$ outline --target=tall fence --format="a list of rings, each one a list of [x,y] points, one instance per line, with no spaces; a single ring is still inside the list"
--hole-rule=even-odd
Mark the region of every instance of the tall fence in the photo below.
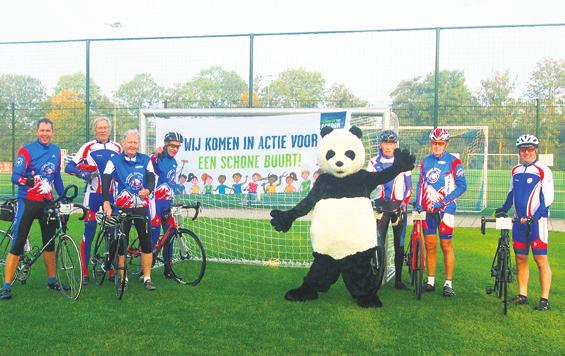
[[[111,118],[117,139],[127,129],[137,127],[139,108],[181,107],[185,108],[278,107],[390,107],[398,115],[401,126],[489,126],[489,172],[501,179],[489,179],[489,188],[503,193],[508,187],[508,170],[517,160],[514,142],[517,136],[526,132],[536,134],[541,140],[540,153],[552,155],[556,197],[552,211],[555,216],[565,217],[565,158],[564,137],[565,73],[565,24],[434,28],[296,33],[282,33],[150,38],[129,38],[18,42],[0,42],[0,173],[0,193],[10,196],[13,192],[8,175],[18,147],[35,138],[33,123],[40,116],[48,116],[55,122],[56,132],[54,139],[69,154],[74,152],[87,140],[92,138],[92,119],[100,114]],[[501,197],[489,201],[489,207],[497,206]]]

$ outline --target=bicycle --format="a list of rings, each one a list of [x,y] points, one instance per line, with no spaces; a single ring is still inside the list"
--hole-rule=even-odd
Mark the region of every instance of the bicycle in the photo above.
[[[180,284],[195,286],[201,281],[205,273],[206,265],[206,255],[204,247],[199,237],[191,230],[181,227],[184,212],[188,215],[188,209],[195,209],[195,214],[191,218],[192,222],[196,219],[201,211],[201,205],[199,201],[196,205],[191,205],[177,204],[163,214],[163,219],[166,220],[169,226],[166,232],[160,236],[154,247],[152,252],[153,258],[153,268],[155,268],[167,265],[169,273],[165,277],[173,279]],[[129,263],[132,264],[136,258],[140,257],[141,253],[141,249],[139,245],[139,240],[136,238],[128,248]],[[162,257],[158,256],[162,250]]]
[[[24,248],[24,252],[20,257],[18,265],[16,269],[12,284],[17,280],[24,286],[31,274],[31,268],[35,262],[39,259],[50,243],[56,242],[55,255],[55,262],[58,287],[62,294],[75,301],[80,295],[82,287],[81,281],[83,276],[82,269],[82,261],[77,244],[67,233],[67,225],[69,216],[78,208],[82,210],[83,214],[80,220],[84,220],[88,210],[80,204],[71,203],[78,196],[78,187],[75,185],[68,185],[64,191],[62,197],[56,200],[46,201],[47,205],[44,214],[44,224],[48,221],[55,221],[57,228],[55,233],[41,248],[33,250],[29,247]],[[70,196],[66,194],[73,190]],[[10,227],[11,231],[14,227]]]
[[[96,284],[101,285],[104,281],[107,273],[113,273],[116,297],[121,300],[126,289],[128,281],[126,257],[128,244],[124,226],[126,222],[130,222],[138,219],[146,221],[146,226],[148,226],[148,217],[140,215],[131,215],[119,210],[116,214],[112,214],[109,218],[104,212],[98,212],[95,214],[97,222],[100,224],[100,230],[96,237],[94,245],[94,250],[91,259],[93,274]]]
[[[0,206],[0,220],[5,221],[11,222],[6,230],[0,230],[0,272],[3,277],[4,272],[4,268],[7,255],[11,248],[14,225],[13,222],[15,216],[15,212],[17,200],[15,199],[6,199]]]
[[[385,277],[386,267],[386,236],[380,236],[377,232],[377,245],[374,258],[371,259],[371,265],[373,276],[375,277],[377,284],[377,290],[380,288]],[[373,200],[372,203],[375,219],[379,221],[382,219],[385,213],[391,214],[395,214],[396,218],[395,222],[390,221],[393,224],[398,223],[402,223],[402,211],[400,208],[400,201]]]
[[[495,279],[493,287],[486,287],[485,291],[488,295],[494,293],[499,298],[503,297],[503,314],[506,315],[508,306],[508,283],[512,283],[513,279],[513,273],[510,255],[510,241],[509,232],[512,228],[512,224],[520,219],[510,219],[504,214],[493,219],[484,217],[481,217],[481,232],[484,236],[486,232],[486,223],[496,223],[495,228],[501,231],[497,247],[490,271],[491,276]],[[528,223],[528,229],[529,231],[531,221],[529,218]],[[528,230],[527,235],[530,235]]]
[[[419,212],[415,210],[412,213],[413,228],[409,245],[405,257],[405,261],[408,267],[411,284],[414,288],[415,295],[417,300],[420,300],[423,290],[423,277],[425,266],[423,248],[424,241],[423,236],[423,226],[422,222],[426,220],[426,212]]]

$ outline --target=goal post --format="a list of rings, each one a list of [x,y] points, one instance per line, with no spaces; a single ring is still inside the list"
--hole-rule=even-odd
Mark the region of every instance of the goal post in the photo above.
[[[222,194],[215,191],[211,194],[184,194],[174,198],[184,202],[200,201],[204,206],[203,216],[195,221],[184,221],[184,225],[194,230],[201,236],[209,258],[216,261],[259,264],[271,266],[305,266],[312,262],[312,249],[309,235],[310,215],[298,219],[288,233],[280,233],[275,231],[270,224],[270,210],[275,209],[290,209],[306,196],[307,192],[302,190],[303,176],[310,179],[316,170],[316,166],[304,167],[305,157],[301,158],[302,167],[296,164],[277,171],[273,168],[262,172],[264,180],[257,180],[258,185],[269,184],[268,178],[276,176],[274,193],[266,193],[260,186],[257,194],[245,190],[240,194],[235,194],[233,189]],[[357,126],[363,131],[363,143],[365,147],[367,160],[377,152],[377,137],[381,130],[386,129],[398,130],[398,118],[389,108],[305,109],[274,109],[252,108],[226,109],[171,109],[140,110],[139,125],[141,138],[140,151],[150,153],[155,149],[158,125],[180,122],[188,134],[195,123],[203,127],[208,125],[210,132],[215,133],[224,125],[234,122],[241,123],[244,117],[256,123],[259,118],[275,123],[271,126],[287,126],[296,116],[315,114],[321,115],[339,112],[347,112],[350,124]],[[247,186],[254,178],[255,168],[245,171],[239,160],[239,168],[206,171],[211,177],[215,189],[220,183],[232,188],[237,184],[245,182]],[[393,257],[394,251],[392,234],[387,239],[387,249],[389,258]],[[183,173],[188,175],[199,168],[191,165],[197,162],[189,162]],[[203,175],[195,173],[197,185],[201,185]],[[235,173],[242,173],[237,183]],[[319,136],[319,124],[316,132]],[[248,131],[258,130],[252,127]],[[388,263],[393,267],[393,260]],[[203,189],[195,188],[201,193]]]
[[[451,153],[459,157],[463,166],[467,183],[467,190],[462,196],[457,199],[458,211],[478,213],[487,208],[488,192],[489,135],[488,126],[442,126],[441,127],[447,129],[450,134],[449,146],[447,150]],[[401,146],[409,148],[416,156],[418,162],[426,156],[430,154],[429,139],[429,134],[434,126],[399,126],[399,133]],[[419,172],[416,168],[413,172],[413,183],[416,184],[419,176]]]

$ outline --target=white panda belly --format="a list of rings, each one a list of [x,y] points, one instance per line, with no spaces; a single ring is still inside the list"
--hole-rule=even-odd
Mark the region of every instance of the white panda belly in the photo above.
[[[345,257],[371,248],[376,246],[376,224],[371,203],[369,199],[364,197],[354,197],[356,198],[324,199],[317,202],[313,210],[310,230],[313,249],[316,252],[329,255],[336,259],[341,259]]]

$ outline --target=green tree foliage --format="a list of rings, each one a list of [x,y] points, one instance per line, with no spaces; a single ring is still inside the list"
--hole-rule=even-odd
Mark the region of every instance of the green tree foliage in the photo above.
[[[435,88],[435,78],[434,73],[429,73],[424,77],[416,77],[410,80],[401,81],[392,93],[390,94],[393,101],[392,107],[403,123],[423,125],[429,125],[433,123],[434,92]],[[461,70],[442,70],[439,74],[439,83],[440,123],[459,124],[464,122],[468,119],[466,110],[461,108],[475,104],[475,101],[465,82],[464,72]]]
[[[263,88],[260,94],[262,102],[267,106],[271,107],[286,108],[314,108],[322,106],[325,98],[324,91],[325,80],[320,72],[311,72],[301,69],[289,69],[280,73],[279,77]]]
[[[329,90],[325,100],[325,106],[328,107],[342,108],[363,107],[367,106],[368,102],[357,97],[343,84],[339,84],[335,83]]]
[[[213,66],[209,68],[201,70],[198,75],[191,80],[183,84],[178,85],[169,91],[168,98],[175,106],[198,107],[210,108],[235,107],[240,106],[242,94],[247,90],[247,83],[234,71],[228,71],[219,66]]]
[[[135,75],[133,79],[122,84],[120,86],[116,91],[115,95],[121,105],[130,108],[147,108],[159,106],[163,100],[164,94],[164,88],[158,85],[153,78],[151,74],[145,73]]]
[[[547,58],[537,63],[527,87],[527,96],[532,99],[540,99],[550,103],[554,103],[559,89],[563,90],[565,87],[565,59],[556,60],[556,59]]]
[[[72,90],[77,94],[79,99],[85,100],[86,96],[86,77],[83,73],[78,72],[68,75],[62,75],[58,80],[53,92],[55,96],[63,90]],[[91,110],[96,114],[108,114],[113,106],[110,100],[102,93],[101,89],[91,77],[90,82],[90,98]]]

